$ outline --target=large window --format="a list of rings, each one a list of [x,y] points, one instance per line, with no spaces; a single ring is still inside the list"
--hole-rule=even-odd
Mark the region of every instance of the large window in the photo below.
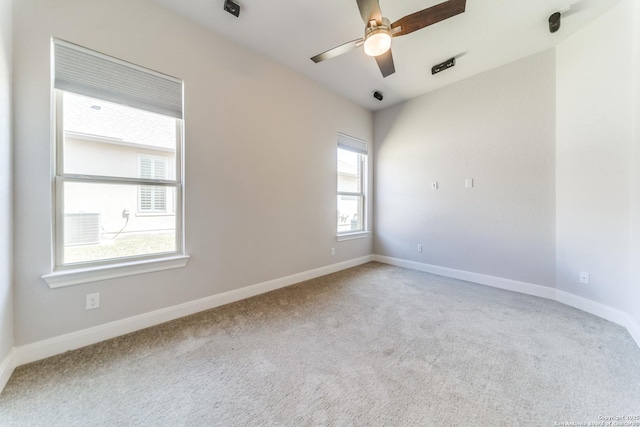
[[[367,151],[367,144],[363,141],[340,134],[338,137],[337,160],[337,229],[338,235],[356,234],[364,232],[366,227],[365,206]]]
[[[158,259],[183,254],[182,203],[182,84],[180,80],[63,41],[53,40],[54,74],[53,80],[56,158],[55,165],[55,229],[54,236],[55,268],[63,270],[73,267],[90,267]]]

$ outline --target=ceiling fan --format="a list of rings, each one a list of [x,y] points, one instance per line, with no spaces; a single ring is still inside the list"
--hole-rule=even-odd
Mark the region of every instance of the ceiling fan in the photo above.
[[[465,11],[466,0],[449,0],[406,16],[392,23],[386,18],[382,16],[378,0],[356,0],[360,13],[365,24],[365,33],[363,38],[353,40],[319,54],[310,59],[316,63],[341,55],[364,45],[365,54],[375,57],[375,59],[384,78],[396,72],[391,51],[391,38],[402,36],[452,17]]]

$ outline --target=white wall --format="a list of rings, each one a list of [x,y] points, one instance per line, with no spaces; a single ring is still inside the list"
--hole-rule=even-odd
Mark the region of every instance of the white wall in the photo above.
[[[146,1],[111,0],[107,2],[22,0],[15,3],[15,188],[15,344],[19,346],[109,322],[372,253],[370,238],[337,243],[336,238],[336,134],[342,132],[371,142],[372,136],[372,114],[296,73],[214,35]],[[185,268],[50,290],[40,277],[50,271],[51,199],[51,142],[50,134],[49,43],[52,35],[184,79],[186,122],[186,248],[192,259]],[[83,310],[86,293],[101,292],[101,308],[90,311]],[[336,247],[336,256],[330,256],[330,247]]]
[[[13,303],[12,280],[12,205],[12,143],[11,124],[12,120],[11,103],[12,94],[11,85],[12,61],[12,0],[0,0],[0,365],[13,347]],[[0,390],[3,385],[0,377]]]
[[[375,116],[375,227],[374,250],[376,254],[546,286],[554,286],[554,220],[555,210],[554,163],[555,113],[554,77],[555,67],[553,51],[546,51],[379,112]],[[474,188],[464,188],[465,179],[474,179]],[[438,181],[439,189],[431,190],[432,181]],[[416,244],[423,244],[423,253],[417,253]]]
[[[585,28],[560,44],[556,50],[557,74],[557,139],[556,154],[557,162],[556,179],[557,205],[556,266],[557,288],[626,311],[631,308],[628,300],[631,233],[631,208],[633,136],[632,94],[633,80],[633,11],[635,0],[626,0]],[[590,285],[579,283],[579,271],[590,272]]]

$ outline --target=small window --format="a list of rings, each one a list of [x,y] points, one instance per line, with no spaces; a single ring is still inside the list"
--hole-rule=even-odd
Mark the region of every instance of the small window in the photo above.
[[[337,231],[339,235],[364,232],[366,225],[365,195],[366,189],[367,145],[365,142],[340,134],[338,139],[337,158]]]
[[[55,231],[54,235],[55,269],[116,264],[131,260],[165,259],[169,255],[183,255],[182,204],[182,81],[66,42],[53,40],[54,74],[53,82],[56,156],[55,167]]]

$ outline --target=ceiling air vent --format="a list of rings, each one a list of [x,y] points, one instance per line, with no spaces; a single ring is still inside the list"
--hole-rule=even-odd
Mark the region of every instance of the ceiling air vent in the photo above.
[[[454,66],[456,62],[454,57],[432,67],[431,71],[433,75],[450,68]]]

